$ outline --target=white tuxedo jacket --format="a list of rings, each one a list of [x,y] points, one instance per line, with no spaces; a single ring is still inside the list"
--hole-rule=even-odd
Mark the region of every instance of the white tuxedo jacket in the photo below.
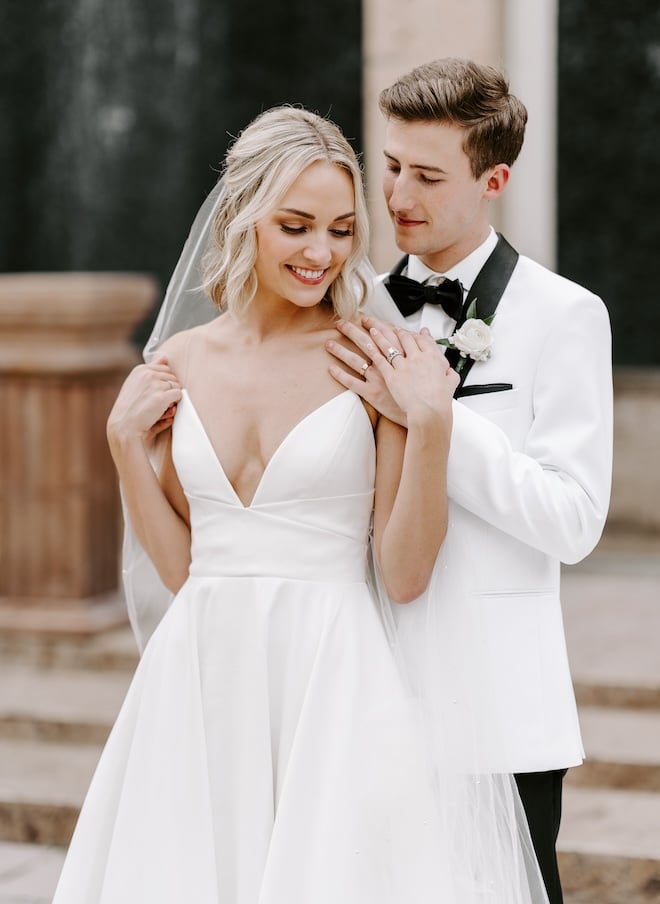
[[[454,401],[452,438],[448,470],[448,490],[453,512],[450,527],[469,554],[481,626],[491,648],[491,672],[487,694],[498,710],[492,715],[499,734],[490,766],[497,771],[524,772],[557,769],[580,764],[584,755],[566,649],[560,601],[560,563],[577,563],[593,549],[601,535],[609,504],[612,458],[612,398],[611,335],[608,315],[602,300],[585,289],[521,255],[491,325],[493,341],[491,359],[474,364],[464,383],[476,393]],[[394,304],[381,301],[378,314],[389,321],[406,324]],[[496,383],[513,384],[510,390],[481,393],[477,387]]]

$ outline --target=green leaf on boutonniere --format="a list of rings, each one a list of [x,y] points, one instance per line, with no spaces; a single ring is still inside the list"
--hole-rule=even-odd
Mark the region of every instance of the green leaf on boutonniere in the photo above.
[[[465,320],[476,319],[481,319],[486,325],[490,326],[493,321],[495,315],[493,314],[488,317],[484,318],[478,318],[477,309],[477,298],[475,297],[471,302],[466,312],[465,316]]]

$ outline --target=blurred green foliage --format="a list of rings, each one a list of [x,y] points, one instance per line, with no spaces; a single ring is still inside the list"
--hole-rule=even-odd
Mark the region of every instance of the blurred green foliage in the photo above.
[[[601,295],[609,307],[613,327],[615,363],[627,365],[660,365],[660,181],[655,173],[660,160],[660,6],[656,0],[635,0],[629,4],[613,0],[560,0],[559,59],[559,157],[558,180],[559,271]]]
[[[318,0],[139,0],[112,0],[23,0],[0,8],[0,169],[3,187],[0,208],[0,268],[4,271],[91,270],[131,270],[152,272],[165,286],[197,209],[216,179],[227,144],[259,111],[280,103],[300,103],[337,121],[359,152],[361,143],[361,0],[328,5]],[[148,329],[147,322],[136,337],[139,342]]]

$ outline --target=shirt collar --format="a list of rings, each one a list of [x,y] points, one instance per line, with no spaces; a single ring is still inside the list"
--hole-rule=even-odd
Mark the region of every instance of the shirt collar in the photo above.
[[[419,258],[413,255],[409,256],[406,272],[407,277],[423,283],[429,278],[441,275],[451,279],[459,279],[465,290],[469,291],[476,277],[497,244],[498,238],[496,233],[491,225],[487,238],[479,246],[462,260],[442,274],[428,268]]]

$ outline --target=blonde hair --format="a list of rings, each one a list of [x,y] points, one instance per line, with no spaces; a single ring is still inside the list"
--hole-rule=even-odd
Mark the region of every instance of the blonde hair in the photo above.
[[[257,279],[254,267],[257,257],[256,223],[273,210],[303,171],[317,161],[329,162],[345,170],[351,176],[355,198],[355,216],[352,249],[339,275],[332,283],[326,295],[338,317],[350,318],[366,296],[367,285],[359,270],[367,255],[369,241],[367,212],[360,166],[352,148],[338,127],[330,121],[304,109],[290,106],[280,106],[262,113],[242,131],[227,153],[223,174],[224,186],[219,200],[209,245],[203,261],[203,286],[218,308],[240,313],[250,304],[257,290]]]
[[[464,150],[469,160],[473,176],[476,180],[487,170],[500,163],[513,164],[522,147],[527,119],[527,110],[519,98],[509,92],[509,84],[503,73],[496,68],[457,58],[444,58],[421,65],[401,77],[379,94],[379,108],[386,117],[409,122],[416,121],[450,123],[465,129]]]

